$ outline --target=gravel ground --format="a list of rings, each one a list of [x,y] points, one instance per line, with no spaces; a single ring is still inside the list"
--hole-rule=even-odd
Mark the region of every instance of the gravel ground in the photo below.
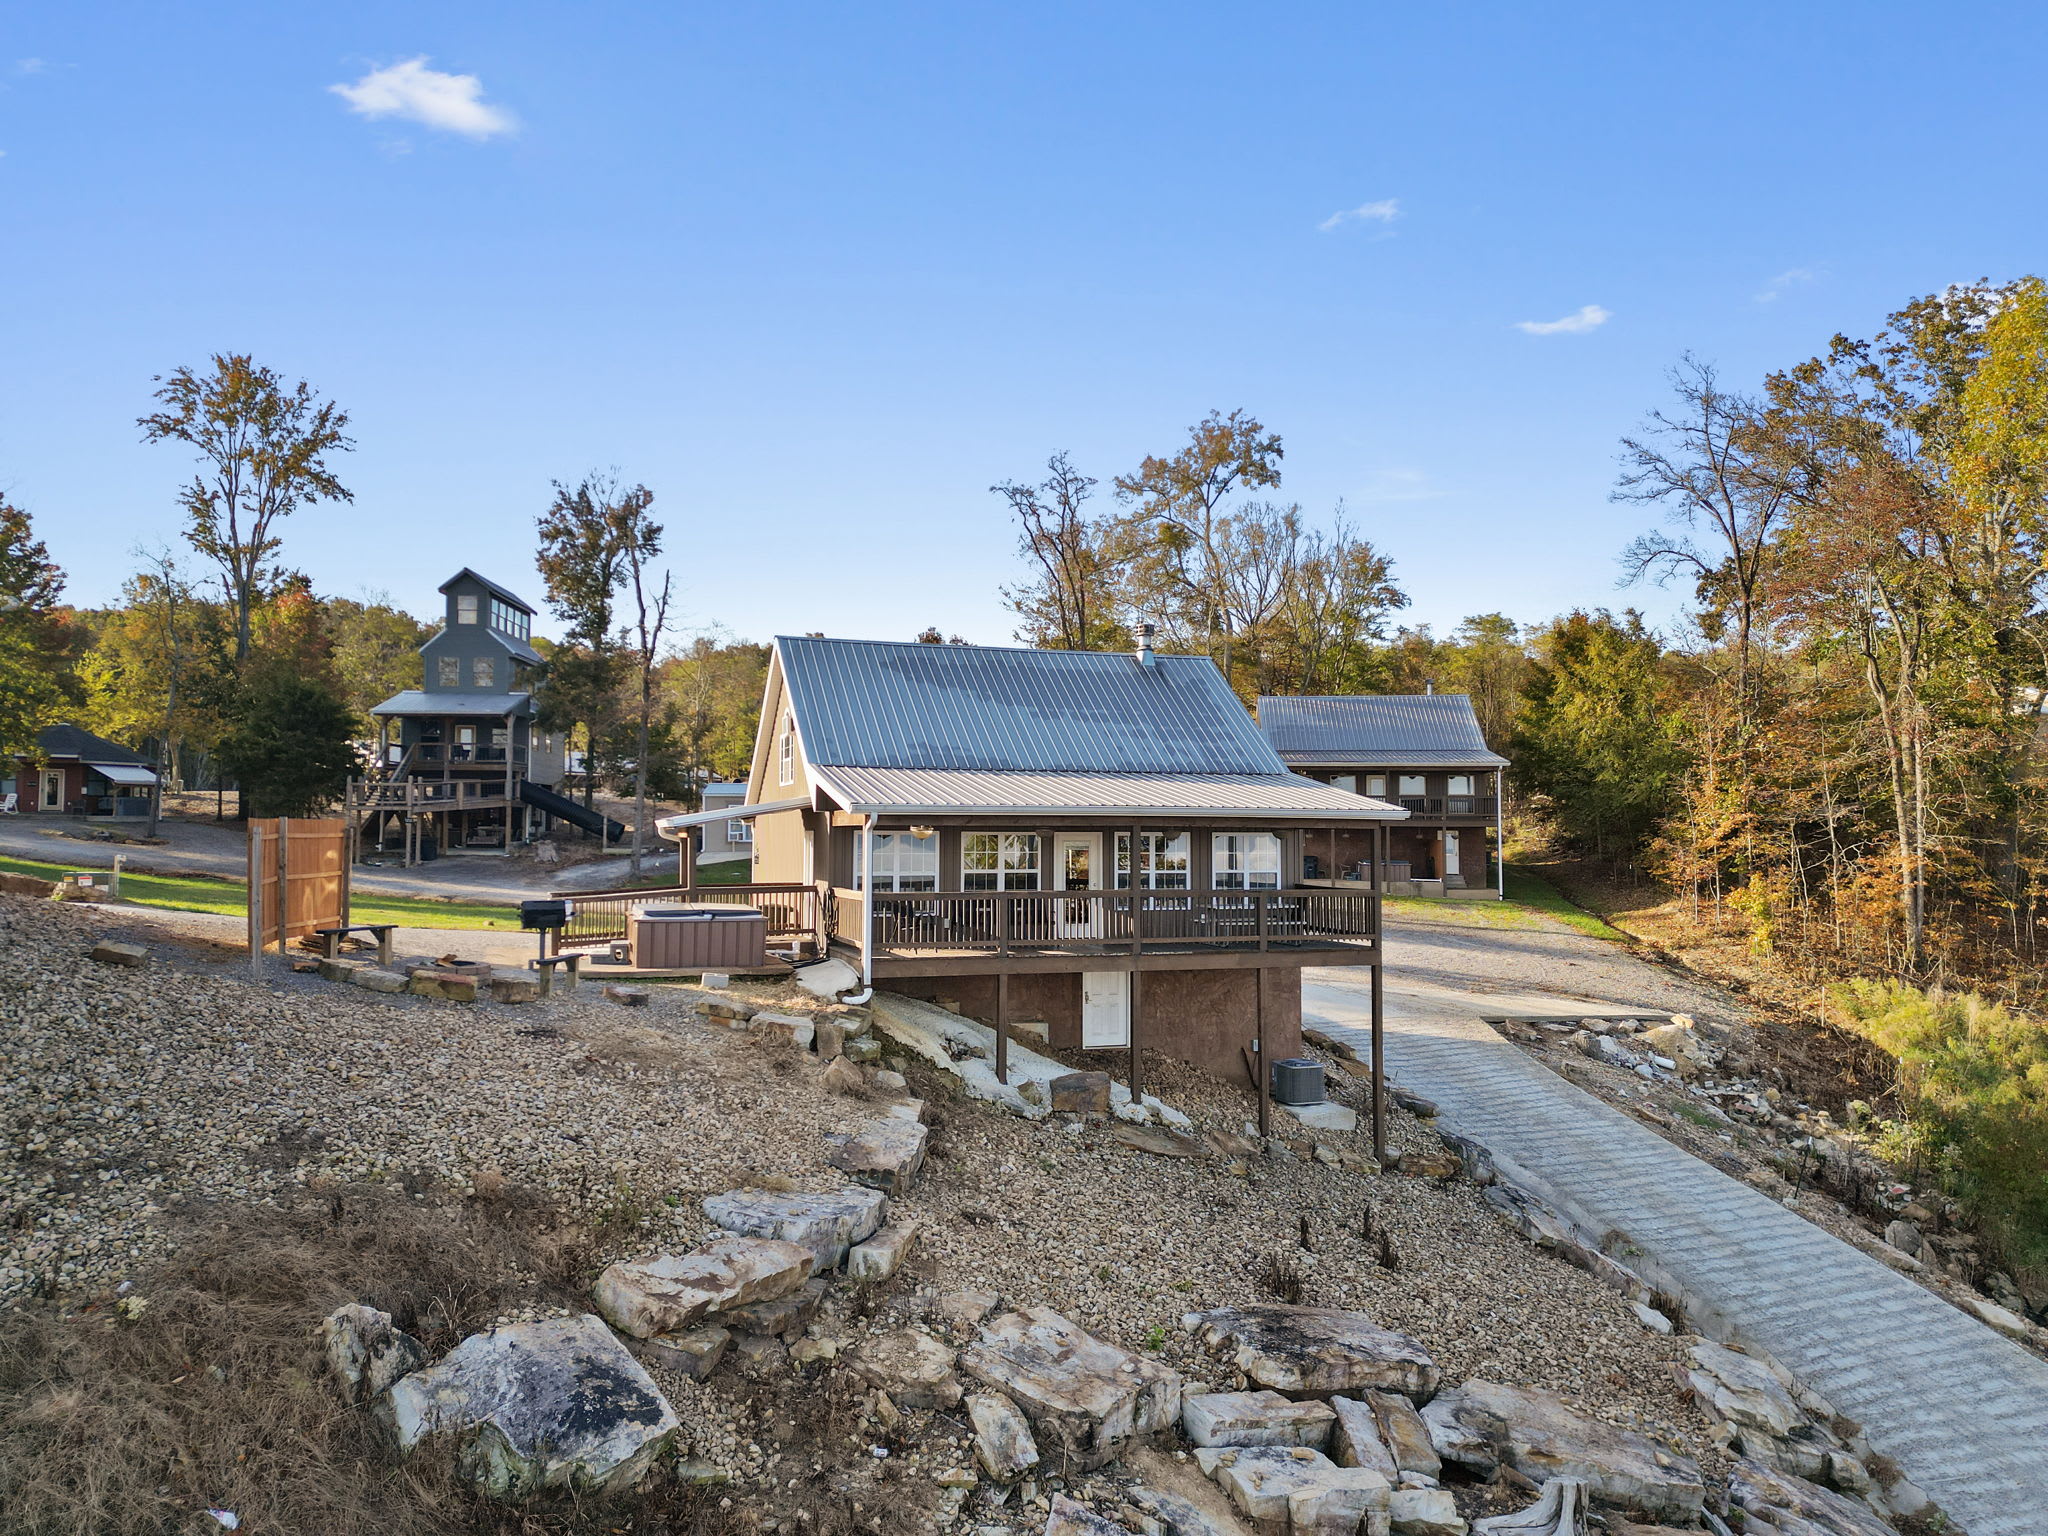
[[[822,1137],[876,1111],[823,1090],[817,1059],[704,1021],[694,988],[656,987],[650,1007],[628,1011],[593,995],[517,1007],[384,997],[299,976],[252,984],[241,959],[157,931],[156,959],[143,971],[95,965],[84,957],[112,916],[0,895],[0,1014],[7,1068],[0,1090],[0,1292],[85,1296],[141,1275],[176,1242],[178,1212],[211,1202],[270,1201],[298,1186],[380,1179],[464,1191],[481,1176],[543,1188],[584,1209],[627,1206],[642,1215],[645,1250],[672,1246],[705,1231],[700,1197],[761,1180],[802,1188],[838,1187]],[[938,1293],[973,1287],[1052,1306],[1124,1347],[1152,1349],[1196,1381],[1234,1384],[1190,1350],[1179,1323],[1187,1311],[1270,1298],[1259,1275],[1268,1254],[1291,1254],[1305,1269],[1311,1301],[1361,1308],[1422,1340],[1452,1382],[1474,1375],[1553,1388],[1594,1412],[1712,1461],[1706,1427],[1670,1379],[1683,1342],[1648,1334],[1616,1296],[1510,1233],[1471,1187],[1323,1164],[1304,1131],[1280,1154],[1181,1160],[1129,1151],[1104,1127],[1027,1122],[950,1096],[949,1079],[913,1063],[910,1082],[933,1106],[928,1174],[893,1211],[927,1228],[904,1280],[882,1301],[842,1302],[828,1321],[853,1333],[920,1310]],[[792,1460],[822,1474],[821,1457],[774,1444],[790,1416],[788,1398],[769,1388],[727,1389],[669,1382],[703,1453],[744,1478],[788,1479]],[[1240,1132],[1251,1100],[1162,1061],[1151,1083],[1210,1128]],[[930,1414],[914,1463],[957,1462],[957,1425]],[[887,1475],[861,1455],[831,1474],[847,1497]],[[1436,1146],[1425,1123],[1394,1115],[1396,1146]],[[1362,1233],[1367,1215],[1391,1237],[1396,1267],[1386,1268]],[[1369,1149],[1363,1133],[1322,1138],[1352,1153]],[[124,911],[118,926],[134,936],[151,920]]]

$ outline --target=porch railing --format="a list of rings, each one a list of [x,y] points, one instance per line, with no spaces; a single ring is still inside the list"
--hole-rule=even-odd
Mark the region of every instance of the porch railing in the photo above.
[[[595,946],[626,938],[631,914],[639,908],[685,905],[727,905],[757,909],[764,914],[770,943],[780,938],[812,939],[819,930],[819,891],[805,883],[623,889],[593,892],[563,891],[552,894],[570,903],[570,916],[560,938],[565,947]]]
[[[1492,816],[1496,814],[1498,799],[1492,796],[1462,795],[1458,796],[1399,796],[1395,802],[1415,815],[1432,816]]]
[[[982,952],[998,956],[1040,952],[1173,952],[1225,946],[1253,950],[1352,946],[1371,942],[1378,931],[1378,897],[1371,892],[1296,889],[1263,891],[876,892],[872,895],[874,952],[878,957],[936,952]],[[833,936],[856,946],[860,943],[859,892],[841,891]]]

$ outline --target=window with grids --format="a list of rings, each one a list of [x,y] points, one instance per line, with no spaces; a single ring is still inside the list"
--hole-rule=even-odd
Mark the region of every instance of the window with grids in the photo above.
[[[1162,889],[1185,890],[1190,886],[1190,834],[1142,833],[1138,884],[1141,889]],[[1116,888],[1127,889],[1131,884],[1131,834],[1123,833],[1116,836]]]
[[[726,821],[726,838],[729,843],[751,843],[751,820],[737,818]]]
[[[969,833],[962,839],[962,889],[973,891],[1039,889],[1040,853],[1038,835],[1031,833]]]
[[[472,659],[472,687],[487,689],[495,687],[495,671],[493,657],[479,656]]]
[[[491,601],[490,610],[491,627],[508,636],[522,641],[529,638],[530,620],[528,616],[505,601],[494,597]]]
[[[795,782],[795,770],[793,724],[786,719],[779,737],[778,758],[779,784],[790,785]]]
[[[1278,835],[1270,833],[1217,833],[1213,841],[1213,886],[1218,889],[1277,889],[1280,885],[1281,842]]]
[[[455,617],[458,624],[472,625],[478,623],[479,613],[479,600],[475,594],[461,594],[456,597]]]
[[[437,658],[437,685],[443,688],[459,688],[461,684],[461,662],[459,657],[445,655]]]
[[[938,888],[939,838],[935,835],[921,840],[909,833],[872,833],[871,859],[875,889],[879,891],[934,891]]]

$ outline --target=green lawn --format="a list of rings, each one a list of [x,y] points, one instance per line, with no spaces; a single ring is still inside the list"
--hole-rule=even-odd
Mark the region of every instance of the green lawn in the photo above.
[[[1568,900],[1543,878],[1512,865],[1508,867],[1506,900],[1495,900],[1390,896],[1385,901],[1389,915],[1481,928],[1506,929],[1537,929],[1544,926],[1543,918],[1561,922],[1586,936],[1626,943],[1628,936]]]
[[[398,897],[358,891],[351,900],[351,920],[358,923],[392,923],[415,928],[481,929],[518,929],[517,908],[483,903]],[[241,916],[247,911],[246,888],[242,882],[198,876],[164,877],[124,872],[121,879],[121,901],[140,906]],[[71,866],[0,857],[0,870],[46,880],[59,879]]]

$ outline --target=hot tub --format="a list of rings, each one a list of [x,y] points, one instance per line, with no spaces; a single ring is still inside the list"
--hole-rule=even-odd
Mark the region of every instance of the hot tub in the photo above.
[[[767,958],[767,926],[764,914],[755,908],[709,905],[648,907],[635,912],[627,925],[632,966],[640,969],[697,971],[757,969]]]

